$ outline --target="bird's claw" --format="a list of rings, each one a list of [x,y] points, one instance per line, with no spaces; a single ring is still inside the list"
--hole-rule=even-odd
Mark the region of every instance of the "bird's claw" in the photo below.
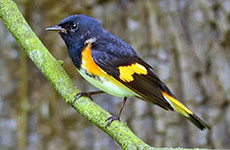
[[[108,121],[106,127],[107,128],[113,121],[118,120],[120,121],[120,116],[118,115],[114,115],[116,116],[112,116],[106,119],[105,121]]]
[[[93,94],[85,92],[80,92],[82,93],[78,93],[76,94],[73,102],[75,102],[75,101],[83,96],[90,98],[92,100],[93,100],[91,96]]]
[[[92,92],[82,92],[75,95],[75,98],[73,102],[74,102],[81,97],[84,96],[89,98],[93,101],[92,97],[90,96],[94,95],[104,93],[104,91],[94,91]]]

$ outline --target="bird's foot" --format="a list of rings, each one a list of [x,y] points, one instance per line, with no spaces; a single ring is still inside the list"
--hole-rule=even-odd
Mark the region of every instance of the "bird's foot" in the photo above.
[[[93,100],[90,93],[84,92],[80,92],[82,93],[78,93],[75,95],[74,102],[78,99],[84,96],[87,97],[88,97],[92,100]]]
[[[106,121],[108,121],[106,127],[108,127],[112,122],[116,120],[120,121],[120,115],[115,115],[114,117],[114,115],[110,117],[105,120]]]
[[[75,101],[83,96],[87,97],[91,99],[93,101],[92,97],[90,96],[94,95],[104,93],[103,91],[96,91],[92,92],[81,92],[75,95],[74,101],[72,102],[76,102]]]

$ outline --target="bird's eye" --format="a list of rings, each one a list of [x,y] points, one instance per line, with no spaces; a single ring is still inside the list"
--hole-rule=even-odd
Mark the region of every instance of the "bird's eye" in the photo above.
[[[72,31],[75,31],[78,27],[78,23],[73,23],[73,25],[72,23],[70,27]]]

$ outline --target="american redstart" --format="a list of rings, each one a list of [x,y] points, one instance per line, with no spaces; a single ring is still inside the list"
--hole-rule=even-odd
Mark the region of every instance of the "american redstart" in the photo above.
[[[108,125],[115,120],[120,120],[120,116],[127,99],[129,97],[133,96],[150,103],[155,104],[166,110],[175,110],[185,117],[200,129],[202,130],[210,127],[182,103],[175,96],[169,89],[157,76],[154,72],[152,67],[143,60],[140,57],[129,44],[105,30],[97,20],[88,16],[82,15],[73,15],[64,19],[57,25],[45,29],[48,31],[58,31],[58,32],[64,40],[71,58],[78,71],[84,79],[102,91],[85,93],[78,94],[76,98],[83,96],[89,96],[100,93],[105,92],[115,96],[123,98],[122,106],[118,114],[118,115],[108,118]]]

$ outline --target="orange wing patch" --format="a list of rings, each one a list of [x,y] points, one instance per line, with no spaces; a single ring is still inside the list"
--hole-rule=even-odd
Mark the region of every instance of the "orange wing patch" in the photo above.
[[[141,74],[147,75],[146,74],[148,73],[146,68],[142,65],[138,63],[134,63],[136,64],[132,64],[127,66],[122,66],[118,67],[120,75],[119,76],[120,79],[126,82],[129,82],[134,80],[133,75],[135,73],[140,75]]]
[[[93,60],[91,53],[91,47],[92,47],[91,43],[88,43],[86,47],[83,49],[82,54],[82,62],[81,67],[82,67],[89,73],[93,75],[97,75],[106,74]]]

